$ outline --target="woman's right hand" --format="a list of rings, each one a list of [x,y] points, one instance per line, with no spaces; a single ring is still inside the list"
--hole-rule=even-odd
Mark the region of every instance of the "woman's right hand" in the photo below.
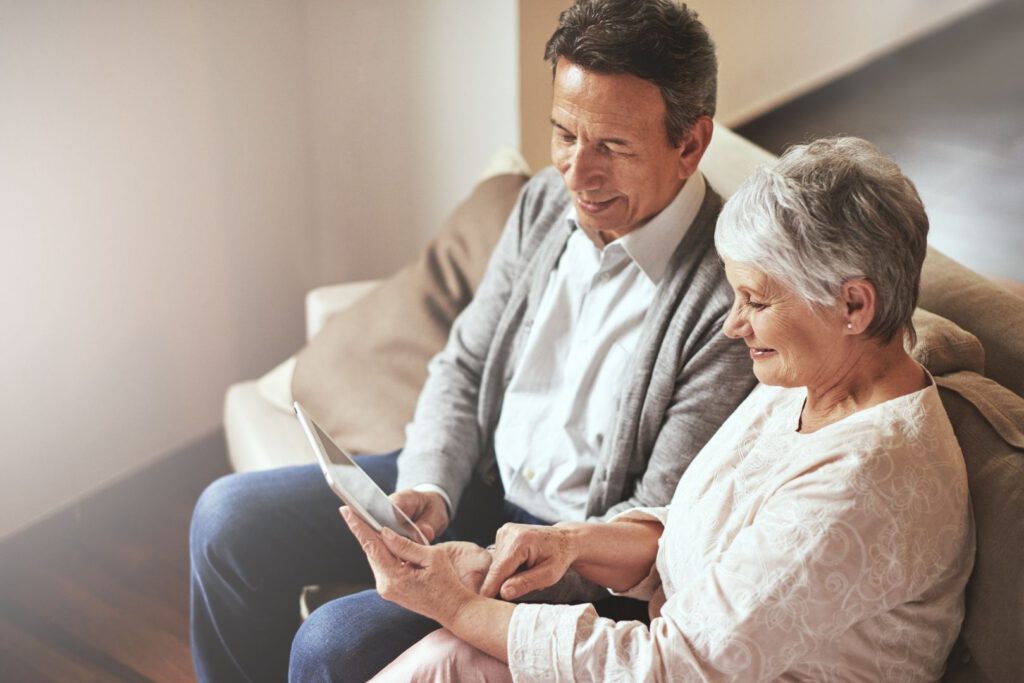
[[[507,600],[512,600],[528,593],[548,587],[556,583],[568,570],[578,555],[578,548],[569,529],[558,525],[552,527],[517,524],[505,524],[497,532],[493,558],[479,594],[487,597],[494,597],[498,595]]]
[[[633,517],[613,522],[561,522],[552,527],[515,524],[505,524],[497,534],[494,556],[480,592],[485,597],[500,596],[508,601],[556,584],[570,568],[585,579],[618,592],[624,592],[635,586],[649,575],[655,562],[663,527],[660,519],[649,511]]]

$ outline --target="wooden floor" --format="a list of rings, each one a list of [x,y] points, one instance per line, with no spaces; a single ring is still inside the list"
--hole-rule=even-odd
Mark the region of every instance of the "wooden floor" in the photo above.
[[[81,519],[64,519],[33,536],[0,547],[0,681],[5,682],[154,681],[165,683],[193,680],[188,643],[187,526],[195,499],[208,482],[227,470],[221,435],[212,435],[207,442],[81,508]],[[1024,92],[1019,72],[1024,56],[1016,36],[1024,34],[1024,12],[1019,4],[1007,1],[745,126],[741,132],[774,152],[791,143],[825,134],[850,133],[873,139],[903,162],[929,202],[940,248],[986,274],[1020,279],[1024,217],[1019,188],[1024,178]]]
[[[14,539],[14,549],[5,544],[0,581],[0,682],[25,683],[108,681],[177,683],[193,680],[188,637],[188,526],[194,502],[207,483],[228,470],[222,435],[217,433],[194,448],[111,491],[106,499],[85,505],[78,514],[36,534],[44,538]]]
[[[973,15],[739,128],[738,133],[778,154],[788,145],[828,135],[855,135],[870,140],[895,159],[918,187],[930,219],[929,243],[965,265],[989,277],[1014,282],[1024,282],[1024,206],[1021,189],[1024,184],[1024,44],[1024,3],[1007,0]]]

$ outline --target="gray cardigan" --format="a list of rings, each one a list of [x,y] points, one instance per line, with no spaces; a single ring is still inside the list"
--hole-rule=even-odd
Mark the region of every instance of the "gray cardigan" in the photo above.
[[[745,344],[725,337],[721,330],[733,297],[713,245],[714,225],[723,200],[709,187],[697,216],[674,253],[644,321],[644,326],[620,397],[617,421],[604,443],[589,491],[586,514],[589,519],[603,519],[631,507],[668,505],[683,471],[702,447],[755,384]],[[475,469],[489,483],[497,479],[493,439],[505,392],[550,275],[561,255],[571,231],[562,218],[571,200],[558,173],[549,166],[525,185],[504,229],[475,297],[454,323],[446,347],[432,360],[399,463],[398,490],[429,482],[445,488],[455,508]]]

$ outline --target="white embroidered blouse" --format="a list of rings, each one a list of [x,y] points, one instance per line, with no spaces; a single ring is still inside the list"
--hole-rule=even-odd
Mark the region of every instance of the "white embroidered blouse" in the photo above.
[[[974,532],[962,455],[934,384],[920,391],[885,402],[807,435],[796,432],[806,390],[759,386],[720,429],[682,477],[670,507],[631,510],[618,517],[651,515],[666,525],[650,576],[625,594],[665,605],[649,627],[639,622],[614,622],[597,616],[592,606],[518,605],[513,613],[508,642],[509,664],[515,681],[798,681],[913,681],[938,679],[963,618],[963,591],[974,561]]]

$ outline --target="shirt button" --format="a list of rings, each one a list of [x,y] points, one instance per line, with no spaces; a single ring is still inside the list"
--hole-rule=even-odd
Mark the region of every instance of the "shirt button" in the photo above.
[[[601,278],[602,282],[608,282],[610,279],[610,274],[606,272],[601,274]]]
[[[534,478],[535,474],[535,472],[531,469],[529,469],[524,472],[524,477],[529,481],[530,481]]]

